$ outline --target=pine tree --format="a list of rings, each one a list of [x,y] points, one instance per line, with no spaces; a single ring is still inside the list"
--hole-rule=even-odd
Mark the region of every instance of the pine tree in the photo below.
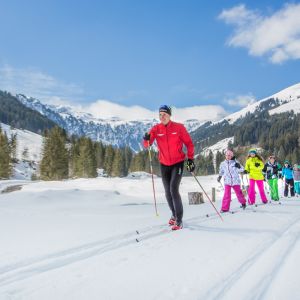
[[[93,178],[97,176],[97,162],[94,150],[94,146],[92,141],[88,138],[81,138],[80,149],[79,148],[82,167],[83,174],[82,177],[87,178]]]
[[[142,151],[134,155],[132,161],[131,160],[130,172],[144,171],[147,170],[146,167],[146,157],[147,153],[146,151]]]
[[[115,149],[114,159],[113,161],[111,173],[111,176],[117,177],[121,177],[124,176],[124,160],[122,156],[122,153],[120,149]]]
[[[124,176],[127,176],[128,174],[129,169],[131,164],[132,157],[133,155],[131,149],[129,147],[125,147],[123,150],[124,154],[123,153],[124,163]]]
[[[214,156],[212,152],[213,151],[210,151],[208,156],[207,159],[207,175],[211,175],[216,173],[214,165]]]
[[[110,145],[106,147],[104,159],[104,169],[107,175],[110,176],[112,175],[112,167],[114,159],[114,155],[115,153],[114,148]]]
[[[94,146],[95,150],[95,152],[97,163],[97,168],[103,169],[104,167],[105,148],[105,147],[102,142],[96,142]]]
[[[65,131],[58,127],[54,127],[54,128],[50,130],[48,134],[44,137],[43,154],[40,167],[41,179],[46,180],[60,180],[68,178],[68,151],[66,147],[66,135]]]
[[[4,179],[8,179],[11,175],[12,174],[11,155],[11,149],[9,143],[9,141],[6,134],[2,132],[1,126],[0,128],[0,178]]]
[[[17,149],[17,134],[15,133],[16,134],[12,134],[11,137],[9,145],[10,145],[11,153],[12,161],[16,163],[17,161],[17,155],[16,151]]]
[[[221,152],[217,151],[216,158],[216,173],[220,172],[219,171],[219,168],[221,163],[224,159],[224,156]]]
[[[97,162],[95,150],[95,145],[90,138],[82,137],[81,138],[72,140],[71,153],[71,161],[70,165],[71,173],[72,177],[91,178],[97,177]]]

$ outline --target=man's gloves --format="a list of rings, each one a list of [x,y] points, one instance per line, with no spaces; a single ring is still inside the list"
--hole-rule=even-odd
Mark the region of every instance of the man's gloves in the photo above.
[[[257,167],[258,168],[261,164],[257,162],[255,163],[255,167]]]
[[[220,182],[222,177],[223,176],[218,176],[217,181]]]
[[[236,162],[234,166],[236,166],[234,167],[240,169],[241,167],[240,163]]]
[[[243,174],[245,174],[245,175],[249,173],[247,170],[244,170]]]
[[[194,160],[190,159],[188,159],[186,165],[187,170],[190,172],[194,172],[195,168]]]
[[[143,139],[146,141],[150,141],[150,135],[147,131],[144,135]]]

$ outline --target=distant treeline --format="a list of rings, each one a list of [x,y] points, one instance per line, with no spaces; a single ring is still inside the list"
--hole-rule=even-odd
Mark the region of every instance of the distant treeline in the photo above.
[[[94,142],[90,139],[85,137],[75,138],[68,139],[65,131],[57,126],[46,133],[44,142],[43,153],[40,170],[40,177],[44,180],[57,180],[76,177],[91,178],[97,176],[97,169],[103,169],[106,176],[119,177],[123,177],[127,176],[129,172],[142,171],[150,173],[149,151],[145,150],[135,154],[128,147],[122,148],[115,148],[110,145],[105,145],[100,142]],[[201,175],[205,175],[214,174],[216,171],[213,164],[213,155],[211,152],[208,157],[198,156],[196,160],[196,174]],[[151,149],[152,162],[153,170],[156,175],[160,175],[160,165],[158,161],[158,154]],[[185,175],[189,174],[185,170]]]
[[[69,137],[63,129],[56,126],[51,129],[44,131],[44,141],[42,157],[39,174],[34,174],[34,178],[39,178],[45,180],[58,180],[70,178],[92,178],[98,176],[97,169],[103,169],[105,176],[115,177],[123,177],[127,176],[129,172],[141,171],[150,172],[149,154],[147,149],[136,154],[129,147],[118,148],[98,142],[93,141],[89,138],[85,137]],[[249,114],[246,117],[242,127],[235,127],[235,137],[234,144],[229,144],[228,147],[234,150],[237,158],[243,164],[246,158],[248,149],[254,146],[258,146],[264,149],[261,154],[266,160],[270,154],[276,155],[279,161],[289,160],[293,163],[299,163],[300,153],[300,116],[293,113],[287,113],[270,116],[266,111],[256,116]],[[12,175],[13,165],[16,160],[16,148],[17,140],[16,136],[7,137],[5,133],[0,128],[0,178],[8,178]],[[219,164],[224,158],[224,154],[219,152],[214,156],[211,151],[208,156],[196,155],[195,161],[196,167],[195,171],[196,175],[210,175],[218,172]],[[160,167],[157,153],[151,150],[154,174],[160,175]],[[190,175],[186,170],[183,175]]]

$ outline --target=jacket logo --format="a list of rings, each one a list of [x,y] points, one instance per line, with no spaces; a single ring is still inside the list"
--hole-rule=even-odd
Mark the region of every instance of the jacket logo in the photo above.
[[[174,135],[178,133],[176,132],[172,132],[173,135],[174,133]]]
[[[164,134],[156,134],[159,136],[164,136]]]

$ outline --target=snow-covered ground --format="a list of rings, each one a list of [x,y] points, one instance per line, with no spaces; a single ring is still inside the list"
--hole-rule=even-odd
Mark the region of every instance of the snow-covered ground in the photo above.
[[[21,160],[25,158],[27,160],[34,161],[39,161],[41,160],[42,148],[43,144],[42,143],[43,139],[42,136],[27,130],[15,129],[13,129],[8,125],[1,123],[0,124],[0,125],[3,131],[6,132],[7,136],[10,138],[11,134],[16,134],[17,136],[17,146],[16,153],[17,159]],[[25,153],[25,157],[24,156]]]
[[[187,205],[187,192],[200,190],[194,178],[182,178],[181,192],[184,203],[184,230],[172,233],[166,224],[170,215],[163,193],[161,178],[155,178],[157,193],[159,217],[154,214],[151,177],[145,176],[125,179],[115,178],[82,179],[57,182],[30,182],[22,190],[8,194],[0,194],[0,299],[60,300],[73,299],[185,299],[300,299],[299,279],[300,261],[298,257],[300,252],[300,198],[283,199],[281,204],[269,204],[241,211],[234,196],[231,207],[237,213],[223,215],[224,222],[216,215],[210,203],[193,206]],[[216,207],[220,209],[221,190],[216,181],[216,175],[198,178],[208,192],[213,186],[218,189]]]

